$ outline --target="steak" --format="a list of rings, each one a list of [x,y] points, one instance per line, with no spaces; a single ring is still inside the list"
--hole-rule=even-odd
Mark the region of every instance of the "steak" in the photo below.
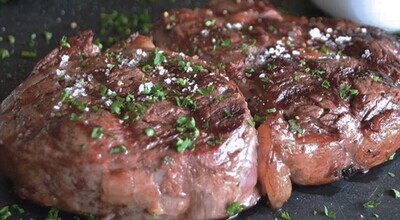
[[[213,69],[203,61],[155,47],[149,38],[135,35],[102,53],[92,42],[92,31],[85,31],[65,41],[37,64],[29,77],[2,102],[0,112],[0,170],[13,181],[18,195],[44,205],[79,214],[88,213],[109,219],[213,219],[226,217],[226,207],[235,202],[248,206],[254,205],[259,195],[255,187],[257,180],[257,138],[256,131],[251,122],[252,118],[244,98],[236,85],[228,80],[218,69]]]
[[[213,0],[207,9],[182,9],[164,13],[152,34],[156,45],[182,51],[192,56],[197,56],[207,61],[217,69],[225,69],[230,79],[236,83],[245,96],[255,121],[261,125],[258,129],[259,146],[258,151],[258,172],[262,193],[268,195],[272,207],[279,208],[290,198],[292,183],[303,185],[317,185],[329,183],[349,176],[360,171],[365,171],[384,162],[399,148],[400,134],[400,42],[396,37],[376,28],[357,25],[349,21],[340,19],[293,17],[281,13],[265,1],[230,1]]]

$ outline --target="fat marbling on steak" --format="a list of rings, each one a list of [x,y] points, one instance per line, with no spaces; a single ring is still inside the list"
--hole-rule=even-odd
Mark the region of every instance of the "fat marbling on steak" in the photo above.
[[[217,68],[226,69],[230,79],[237,84],[247,99],[250,110],[256,122],[263,125],[258,128],[260,146],[258,150],[259,179],[263,193],[268,194],[272,207],[279,208],[291,196],[291,182],[302,185],[318,185],[332,182],[351,175],[359,171],[365,171],[387,160],[400,146],[400,42],[395,36],[373,27],[363,27],[346,20],[323,18],[292,17],[281,13],[265,1],[213,0],[207,9],[181,9],[164,13],[160,21],[153,31],[153,37],[156,45],[196,55],[212,64]]]
[[[22,197],[47,206],[52,206],[78,214],[89,213],[100,217],[120,219],[213,219],[226,217],[226,207],[235,202],[249,206],[253,205],[258,197],[255,187],[257,181],[256,152],[257,138],[255,129],[251,125],[252,119],[243,96],[239,89],[216,70],[212,69],[202,61],[189,58],[181,53],[174,53],[155,48],[149,38],[136,35],[102,53],[92,42],[92,32],[87,31],[70,38],[38,63],[29,77],[2,102],[0,112],[0,168],[14,183],[16,192]]]

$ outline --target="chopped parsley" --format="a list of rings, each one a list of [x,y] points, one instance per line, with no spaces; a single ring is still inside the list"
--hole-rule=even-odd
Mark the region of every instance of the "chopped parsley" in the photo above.
[[[230,47],[231,45],[231,40],[229,39],[225,39],[221,41],[221,47],[226,48]]]
[[[67,41],[67,37],[65,36],[63,36],[60,41],[60,44],[61,48],[65,48],[63,47],[67,48],[71,48],[71,46]]]
[[[8,50],[6,49],[0,48],[0,60],[2,60],[10,57],[10,54]]]
[[[313,71],[312,75],[317,76],[315,77],[321,78],[322,76],[325,72],[324,70],[320,70],[316,69],[318,70]]]
[[[350,87],[346,84],[342,84],[341,87],[340,92],[340,96],[342,99],[346,99],[350,100],[354,98],[355,96],[359,94],[359,91],[356,89],[350,89]]]
[[[125,145],[121,145],[114,147],[109,150],[109,154],[121,154],[121,153],[125,154],[127,153],[127,149]]]
[[[233,117],[233,115],[231,111],[227,108],[224,108],[224,112],[227,117],[229,118]]]
[[[327,218],[332,219],[336,219],[336,213],[330,210],[325,206],[324,207],[324,214]]]
[[[37,56],[37,52],[35,51],[22,51],[21,53],[21,57],[26,58],[36,58]]]
[[[363,204],[363,207],[366,209],[373,209],[380,205],[381,203],[381,201],[379,200],[373,200],[369,201]]]
[[[248,67],[245,68],[245,73],[247,73],[251,74],[255,72],[254,68]]]
[[[153,60],[154,65],[158,65],[166,61],[166,57],[156,48],[154,52],[154,62]]]
[[[92,130],[91,134],[91,138],[94,139],[99,139],[103,134],[103,128],[101,127],[96,127]]]
[[[70,120],[76,122],[74,121],[79,121],[83,119],[83,115],[79,115],[75,113],[72,113],[70,116]]]
[[[25,210],[18,205],[17,204],[13,204],[12,207],[12,208],[18,212],[18,214],[24,214],[25,212]]]
[[[291,218],[289,212],[285,212],[287,211],[283,212],[280,214],[280,218],[283,220],[291,220]]]
[[[12,35],[8,35],[8,40],[9,44],[15,44],[16,40],[14,36]]]
[[[330,84],[329,81],[325,80],[323,81],[321,86],[323,87],[321,88],[328,89],[330,88]]]
[[[400,192],[399,191],[395,189],[391,189],[391,191],[396,199],[400,199]]]
[[[249,119],[247,119],[247,123],[252,127],[255,127],[255,122],[253,120]]]
[[[228,206],[226,210],[226,214],[231,217],[231,216],[235,216],[236,215],[240,212],[245,208],[245,206],[238,203],[238,202],[234,202]]]
[[[214,18],[213,19],[209,19],[204,22],[205,26],[210,27],[215,25],[217,20]]]
[[[111,113],[119,115],[120,113],[121,115],[121,111],[124,106],[124,99],[120,97],[117,97],[115,101],[110,105]]]
[[[268,113],[275,113],[276,112],[276,108],[270,108],[265,111]]]
[[[254,115],[254,121],[259,124],[261,124],[265,121],[267,117],[266,116],[262,116]]]
[[[12,214],[9,209],[9,206],[4,206],[4,207],[0,209],[0,220],[3,220],[8,219],[11,215],[12,217]]]
[[[395,177],[395,174],[391,172],[386,173],[391,177]]]
[[[291,119],[287,122],[289,122],[289,125],[291,130],[296,132],[296,133],[301,135],[302,134],[304,133],[303,129],[300,128],[293,119]]]
[[[198,89],[197,92],[202,95],[210,95],[212,94],[214,90],[214,86],[212,85],[208,86],[207,87]]]
[[[175,99],[177,106],[181,107],[185,107],[195,109],[197,108],[197,106],[196,102],[192,99],[194,95],[193,93],[192,95],[191,95],[181,98],[177,96],[175,96]]]
[[[390,161],[394,160],[396,153],[396,152],[392,154],[388,159]]]
[[[51,32],[45,31],[44,30],[43,35],[45,39],[46,44],[50,44],[51,38],[52,40],[53,34]]]
[[[183,152],[188,148],[192,150],[194,149],[195,145],[194,141],[200,136],[200,132],[199,131],[196,127],[196,123],[194,118],[192,117],[181,117],[177,119],[176,124],[176,130],[180,133],[180,137],[178,137],[175,143],[175,146],[178,152],[182,153]]]
[[[210,140],[206,142],[208,144],[206,145],[212,146],[216,146],[220,144],[221,142],[221,138],[217,138],[219,139],[211,140]]]
[[[59,210],[55,208],[51,208],[48,213],[47,218],[46,216],[45,220],[58,220],[59,218]]]
[[[150,128],[146,128],[145,131],[144,131],[147,137],[155,137],[155,133],[154,129]]]

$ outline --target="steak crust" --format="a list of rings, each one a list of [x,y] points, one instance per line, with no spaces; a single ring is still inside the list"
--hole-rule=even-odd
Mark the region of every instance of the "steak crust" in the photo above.
[[[79,214],[90,214],[110,219],[213,219],[226,217],[226,207],[235,202],[249,206],[254,205],[258,197],[255,187],[257,181],[256,150],[257,140],[256,131],[248,122],[252,119],[243,96],[236,85],[201,60],[190,58],[182,54],[156,48],[149,38],[138,35],[116,45],[103,53],[92,42],[92,31],[85,31],[67,40],[68,46],[59,46],[37,64],[30,76],[2,102],[0,112],[0,170],[13,180],[16,191],[20,196],[44,205]]]
[[[252,114],[257,122],[261,125],[258,130],[260,146],[258,150],[259,179],[263,193],[268,194],[272,207],[279,208],[291,196],[291,182],[302,185],[318,185],[333,182],[360,171],[364,171],[384,162],[399,148],[400,83],[400,43],[396,37],[376,28],[359,26],[349,21],[338,19],[294,17],[281,13],[265,1],[229,1],[213,0],[207,9],[183,9],[165,13],[153,31],[153,37],[156,45],[186,52],[191,55],[196,55],[219,68],[226,69],[230,79],[236,83],[245,96]]]

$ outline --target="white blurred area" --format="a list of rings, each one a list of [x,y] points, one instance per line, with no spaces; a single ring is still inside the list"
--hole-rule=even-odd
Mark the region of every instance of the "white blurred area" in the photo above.
[[[312,0],[315,4],[325,11],[333,16],[337,17],[350,19],[360,24],[366,25],[370,25],[382,28],[388,31],[392,32],[396,32],[400,31],[400,0]]]

